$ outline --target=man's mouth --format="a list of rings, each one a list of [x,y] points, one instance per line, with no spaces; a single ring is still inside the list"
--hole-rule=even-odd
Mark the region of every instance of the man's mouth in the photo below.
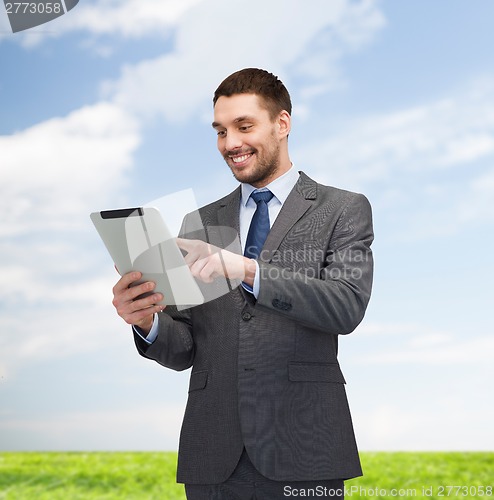
[[[247,154],[241,156],[231,157],[232,161],[235,163],[241,163],[247,160],[252,154]]]
[[[241,164],[247,161],[253,154],[251,151],[250,153],[248,153],[237,155],[228,155],[228,158],[235,164]]]

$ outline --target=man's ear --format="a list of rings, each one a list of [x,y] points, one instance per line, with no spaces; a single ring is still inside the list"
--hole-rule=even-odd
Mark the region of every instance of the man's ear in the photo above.
[[[289,113],[283,109],[278,116],[277,122],[278,126],[278,130],[280,138],[288,137],[289,134],[291,129],[291,117]]]

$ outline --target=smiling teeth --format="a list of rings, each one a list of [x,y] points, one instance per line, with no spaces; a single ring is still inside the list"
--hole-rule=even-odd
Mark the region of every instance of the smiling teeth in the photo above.
[[[235,163],[240,163],[246,160],[250,155],[251,154],[246,154],[248,155],[245,155],[237,157],[231,157],[232,161]]]

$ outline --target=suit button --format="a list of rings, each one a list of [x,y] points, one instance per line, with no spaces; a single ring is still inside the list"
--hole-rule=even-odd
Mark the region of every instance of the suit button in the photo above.
[[[244,321],[248,321],[252,318],[252,314],[250,312],[246,311],[242,313],[242,318]]]

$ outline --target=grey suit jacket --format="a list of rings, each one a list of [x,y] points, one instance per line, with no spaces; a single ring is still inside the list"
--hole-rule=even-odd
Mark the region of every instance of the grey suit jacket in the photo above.
[[[169,306],[159,317],[159,335],[152,345],[148,345],[135,335],[136,346],[141,354],[177,371],[192,367],[188,400],[180,437],[177,481],[192,484],[212,484],[225,481],[235,468],[244,446],[256,468],[265,476],[278,481],[317,480],[337,478],[345,479],[362,475],[344,385],[345,381],[337,360],[338,335],[351,333],[362,320],[371,292],[373,264],[370,246],[373,239],[371,210],[367,199],[362,195],[318,184],[301,172],[299,180],[287,199],[269,234],[259,261],[260,291],[257,301],[240,286],[216,300],[180,312]],[[228,196],[201,209],[200,213],[207,237],[209,227],[228,226],[238,231],[240,192],[239,188]]]

